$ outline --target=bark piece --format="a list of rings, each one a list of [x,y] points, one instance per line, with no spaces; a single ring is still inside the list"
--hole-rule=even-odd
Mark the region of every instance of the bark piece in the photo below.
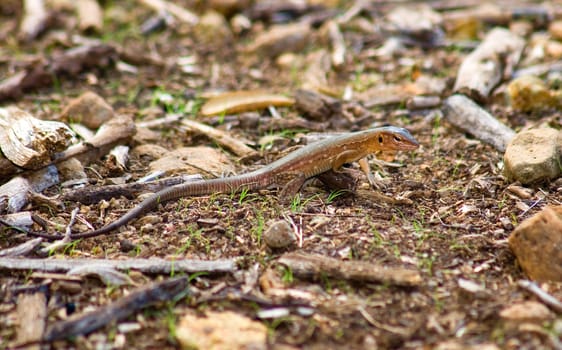
[[[43,341],[50,342],[83,334],[87,334],[114,321],[120,321],[137,312],[149,306],[159,303],[169,301],[173,301],[182,296],[186,295],[189,282],[188,276],[170,279],[158,283],[154,283],[142,288],[136,290],[118,300],[89,313],[77,315],[66,320],[54,324],[46,330]]]
[[[444,112],[446,118],[450,123],[464,131],[469,133],[481,140],[493,146],[498,150],[502,152],[506,149],[508,143],[515,135],[514,131],[499,121],[466,96],[460,95],[452,95],[444,101]]]
[[[75,3],[76,8],[79,22],[78,26],[79,26],[80,31],[84,32],[89,31],[94,31],[101,34],[103,27],[103,14],[102,9],[99,3],[95,0],[80,0]]]
[[[231,259],[227,259],[211,261],[182,259],[170,261],[156,258],[146,259],[111,260],[105,259],[36,259],[0,258],[0,269],[17,270],[34,270],[54,272],[67,271],[82,266],[91,265],[102,266],[119,270],[127,270],[132,269],[151,274],[168,274],[172,272],[184,272],[188,273],[201,272],[217,273],[234,272],[236,268],[235,261]]]
[[[511,76],[514,66],[519,60],[525,45],[525,41],[507,29],[496,28],[490,31],[482,43],[469,55],[464,60],[459,69],[454,87],[454,92],[465,94],[478,101],[486,101],[494,87],[498,85],[504,77]]]
[[[529,184],[547,180],[546,181],[558,178],[561,174],[560,164],[562,155],[562,132],[552,128],[539,128],[537,129],[526,130],[517,134],[508,145],[504,157],[504,161],[505,165],[504,172],[507,178],[511,181],[518,181],[524,184]]]
[[[55,153],[60,152],[68,147],[73,139],[73,132],[63,123],[52,121],[46,121],[35,118],[30,114],[16,107],[9,107],[5,108],[0,108],[0,148],[4,156],[17,166],[28,169],[37,169],[45,166],[50,163]]]
[[[523,270],[531,279],[541,281],[562,281],[562,206],[547,207],[537,214],[521,223],[512,233],[509,238],[509,246],[517,258],[519,264]]]
[[[16,344],[21,344],[32,343],[41,340],[44,332],[47,313],[47,308],[46,297],[44,293],[38,292],[39,293],[27,294],[23,293],[18,296],[17,307],[18,324]],[[26,347],[26,349],[35,349],[40,350],[39,344]]]
[[[55,162],[59,162],[75,157],[85,164],[98,159],[105,155],[117,145],[128,142],[135,135],[135,125],[131,116],[122,115],[118,115],[113,118],[101,126],[95,136],[85,142],[72,146],[63,152],[57,154]]]
[[[101,125],[114,117],[114,110],[103,98],[94,92],[88,91],[73,100],[65,107],[60,116],[61,119],[67,122],[74,123],[80,123],[91,129],[98,129]]]
[[[419,286],[422,282],[422,278],[419,272],[411,269],[397,268],[393,268],[375,264],[370,262],[356,261],[343,261],[318,255],[313,255],[302,253],[290,253],[284,255],[279,258],[278,263],[285,265],[290,268],[293,274],[298,277],[309,278],[317,278],[321,276],[367,282],[375,282],[406,286]]]

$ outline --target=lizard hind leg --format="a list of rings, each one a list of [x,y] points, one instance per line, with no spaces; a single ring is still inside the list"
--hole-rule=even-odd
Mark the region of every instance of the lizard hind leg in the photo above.
[[[284,201],[288,201],[292,199],[299,191],[303,185],[307,177],[302,173],[298,173],[296,174],[291,174],[290,178],[284,178],[282,182],[285,184],[281,190],[279,194],[280,200]]]

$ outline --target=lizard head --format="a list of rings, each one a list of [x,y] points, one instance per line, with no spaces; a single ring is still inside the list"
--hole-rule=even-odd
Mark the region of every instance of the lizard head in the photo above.
[[[418,148],[419,144],[417,141],[406,129],[392,126],[385,127],[379,128],[379,132],[376,137],[376,141],[379,147],[379,149],[387,151],[403,151],[414,150]]]

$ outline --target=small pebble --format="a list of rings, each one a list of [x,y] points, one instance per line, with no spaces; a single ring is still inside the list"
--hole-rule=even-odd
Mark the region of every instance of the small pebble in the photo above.
[[[263,239],[267,246],[274,249],[287,247],[296,241],[296,236],[290,225],[286,221],[282,220],[278,220],[269,226],[269,228],[265,231],[263,235]]]

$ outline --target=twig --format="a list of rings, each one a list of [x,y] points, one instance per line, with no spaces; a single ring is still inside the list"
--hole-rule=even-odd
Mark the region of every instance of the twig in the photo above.
[[[477,104],[467,97],[459,94],[448,97],[443,104],[446,119],[455,126],[473,135],[479,139],[493,146],[500,152],[504,152],[510,140],[515,136],[515,132],[510,128],[495,118]]]
[[[210,138],[219,144],[227,148],[231,151],[238,156],[243,157],[250,157],[258,153],[253,149],[249,147],[243,142],[240,141],[240,139],[235,138],[219,130],[198,122],[191,120],[187,119],[183,119],[181,122],[183,126],[187,128],[192,131],[202,134]]]
[[[89,333],[113,321],[119,321],[147,307],[161,302],[174,301],[186,295],[189,282],[189,278],[185,276],[149,285],[149,286],[139,289],[120,299],[108,305],[99,308],[95,311],[73,317],[70,319],[56,323],[48,328],[43,338],[43,341],[50,342],[78,335]]]
[[[369,282],[377,282],[408,286],[416,286],[421,284],[422,278],[418,271],[409,269],[388,267],[375,264],[370,262],[356,261],[343,261],[318,255],[313,255],[302,253],[288,253],[280,257],[278,262],[289,267],[295,276],[307,278],[322,276],[351,280]]]
[[[518,280],[518,286],[524,289],[537,296],[540,300],[551,308],[558,313],[562,313],[562,302],[557,299],[542,289],[535,283],[528,280]]]
[[[68,271],[74,268],[85,265],[93,265],[113,268],[119,270],[125,270],[132,269],[151,274],[165,274],[182,272],[189,273],[199,272],[220,273],[227,273],[236,271],[235,259],[228,259],[216,260],[212,261],[183,259],[175,260],[166,260],[157,258],[145,259],[112,260],[106,259],[38,259],[16,258],[0,258],[0,270],[34,270],[54,272],[61,271]]]

